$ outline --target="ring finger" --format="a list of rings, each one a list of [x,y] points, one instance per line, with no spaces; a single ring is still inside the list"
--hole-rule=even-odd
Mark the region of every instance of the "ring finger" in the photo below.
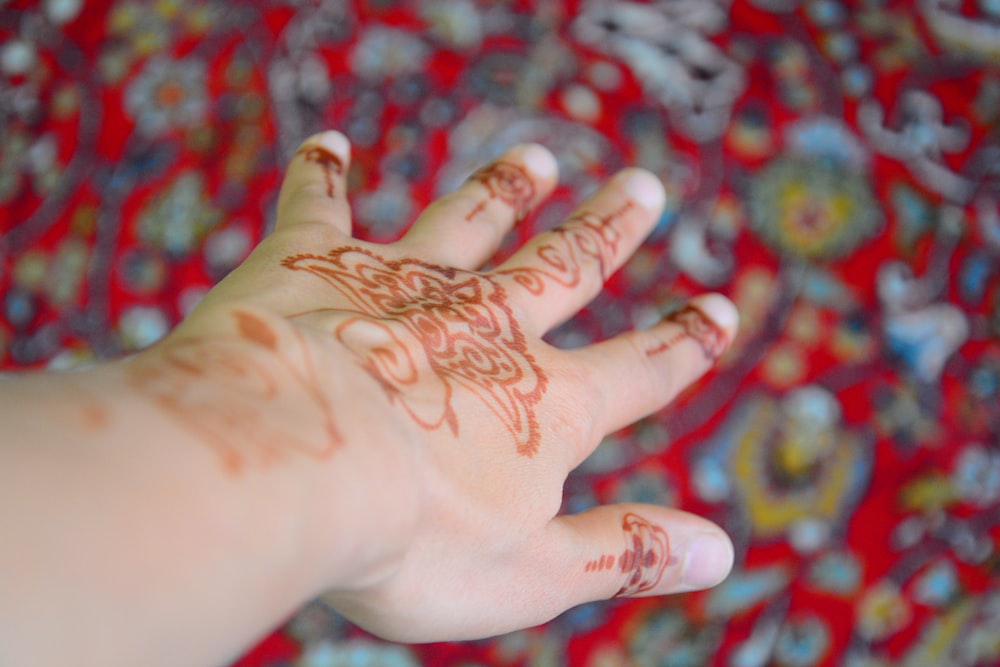
[[[557,177],[557,163],[548,149],[536,144],[526,144],[512,148],[490,165],[476,172],[457,190],[434,202],[417,219],[410,230],[398,243],[405,256],[416,257],[445,266],[470,270],[477,269],[492,256],[511,227],[527,216],[554,188]]]

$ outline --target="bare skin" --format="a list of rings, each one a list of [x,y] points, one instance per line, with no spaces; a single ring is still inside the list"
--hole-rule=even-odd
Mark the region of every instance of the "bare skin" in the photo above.
[[[228,660],[302,603],[320,593],[352,621],[383,637],[410,642],[479,638],[545,622],[575,604],[619,596],[658,595],[708,587],[724,579],[732,564],[732,546],[720,528],[701,518],[669,508],[634,504],[600,507],[574,516],[558,515],[566,476],[596,448],[603,436],[661,408],[714,363],[735,335],[737,313],[722,295],[703,295],[656,326],[570,352],[543,343],[542,336],[592,299],[653,227],[665,200],[661,184],[649,173],[630,168],[612,178],[559,227],[534,239],[494,270],[480,271],[508,230],[535,208],[556,185],[555,160],[541,146],[517,146],[426,210],[399,242],[378,246],[353,239],[345,179],[350,157],[345,137],[332,131],[308,139],[292,160],[279,197],[277,229],[161,343],[131,359],[66,376],[40,375],[0,381],[0,526],[13,548],[0,550],[0,664],[207,665]],[[43,642],[52,627],[60,627],[60,642]]]

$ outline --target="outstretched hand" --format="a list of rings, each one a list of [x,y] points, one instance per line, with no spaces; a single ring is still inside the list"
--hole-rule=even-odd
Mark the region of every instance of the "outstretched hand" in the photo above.
[[[539,235],[495,269],[480,271],[509,229],[538,206],[556,185],[556,160],[537,144],[515,147],[428,208],[398,242],[381,246],[352,239],[346,181],[350,146],[341,134],[329,131],[308,139],[292,160],[280,194],[276,229],[238,269],[217,286],[174,333],[135,363],[134,386],[205,444],[227,472],[243,481],[275,465],[312,465],[318,482],[307,488],[312,515],[300,520],[316,553],[317,589],[345,616],[381,636],[407,642],[490,636],[543,622],[579,603],[618,596],[648,596],[708,587],[724,578],[732,565],[732,546],[722,530],[704,519],[673,509],[637,504],[603,506],[575,515],[558,515],[566,476],[592,452],[604,436],[661,408],[719,359],[734,335],[738,316],[728,300],[715,294],[700,296],[655,326],[569,352],[549,346],[541,337],[590,301],[652,229],[664,204],[664,190],[654,175],[630,168],[613,177],[557,228]]]

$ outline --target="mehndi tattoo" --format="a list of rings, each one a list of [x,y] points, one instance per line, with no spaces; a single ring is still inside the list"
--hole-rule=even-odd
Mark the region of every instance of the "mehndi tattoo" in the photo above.
[[[349,301],[350,307],[325,310],[355,313],[339,322],[333,332],[337,339],[361,358],[363,367],[420,426],[429,430],[445,425],[457,435],[460,421],[453,402],[457,387],[472,393],[498,417],[514,439],[517,453],[530,457],[538,451],[541,437],[535,409],[546,389],[547,377],[528,350],[526,339],[513,316],[505,291],[497,281],[479,274],[438,266],[413,259],[388,260],[362,247],[342,247],[323,255],[302,254],[286,258],[282,265],[289,269],[308,272],[322,279]],[[419,383],[424,392],[432,387],[439,395],[433,400],[410,401],[409,390]]]
[[[521,167],[507,162],[496,162],[474,173],[469,180],[478,181],[488,189],[489,200],[498,199],[502,201],[514,210],[516,220],[521,222],[527,215],[535,195],[535,188],[533,182]],[[478,203],[474,209],[466,216],[466,220],[470,221],[486,207],[488,199]]]
[[[602,556],[598,561],[591,561],[587,566],[586,571],[598,571],[611,568],[615,564],[622,573],[628,575],[624,584],[613,597],[622,597],[633,596],[654,589],[659,583],[671,556],[668,537],[664,530],[641,516],[633,513],[626,513],[622,521],[622,527],[627,547],[615,561],[611,555]]]
[[[217,452],[227,470],[236,474],[249,465],[267,465],[293,453],[324,460],[341,444],[341,437],[334,424],[329,401],[321,389],[305,342],[296,331],[293,345],[283,350],[274,331],[262,318],[248,312],[235,311],[238,338],[222,339],[190,339],[167,346],[159,353],[160,363],[137,365],[132,372],[133,385]],[[298,420],[294,429],[273,421],[290,415]]]
[[[588,561],[585,567],[585,572],[608,570],[614,568],[617,560],[613,554],[604,554],[599,559]]]
[[[334,176],[339,176],[343,174],[344,168],[343,160],[338,156],[332,152],[321,146],[313,144],[301,147],[296,153],[304,155],[304,160],[318,164],[324,171],[327,187],[327,195],[332,198],[335,196],[334,180]]]
[[[580,212],[561,226],[550,231],[551,240],[538,247],[537,254],[547,268],[524,267],[499,271],[499,274],[509,275],[532,294],[541,295],[546,289],[546,279],[568,288],[576,287],[581,280],[582,262],[585,257],[597,262],[602,280],[607,280],[616,257],[621,234],[614,223],[632,207],[630,202],[621,208],[603,217],[588,211]]]
[[[696,306],[689,304],[665,317],[665,321],[673,322],[681,327],[681,331],[677,332],[669,339],[646,351],[647,357],[652,357],[670,350],[683,340],[689,338],[696,342],[702,349],[705,359],[713,363],[718,360],[725,351],[728,345],[728,337],[722,329]]]

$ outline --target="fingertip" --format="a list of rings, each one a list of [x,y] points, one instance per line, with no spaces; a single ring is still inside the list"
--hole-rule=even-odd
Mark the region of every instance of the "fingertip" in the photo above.
[[[730,340],[736,334],[739,324],[739,313],[732,301],[720,293],[706,293],[693,298],[689,303],[703,312],[714,324],[727,333]]]
[[[723,531],[706,531],[697,535],[687,546],[682,573],[682,582],[685,587],[692,590],[709,588],[720,583],[729,575],[734,563],[734,550],[731,540]]]
[[[520,159],[525,166],[535,177],[546,180],[553,180],[557,177],[558,169],[558,165],[555,156],[545,147],[536,143],[529,143],[517,147],[520,154]]]
[[[648,210],[659,213],[665,205],[666,199],[666,191],[660,179],[651,172],[645,169],[633,167],[624,170],[620,173],[619,177],[626,192],[632,200]]]
[[[313,135],[303,141],[298,150],[300,151],[318,146],[333,154],[344,162],[349,160],[351,152],[350,142],[346,136],[337,130],[328,130]]]

